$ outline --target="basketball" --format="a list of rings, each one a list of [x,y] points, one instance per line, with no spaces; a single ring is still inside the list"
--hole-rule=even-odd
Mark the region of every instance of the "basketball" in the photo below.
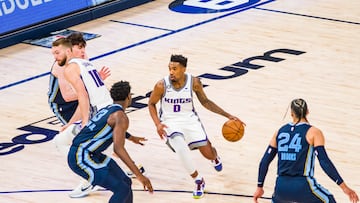
[[[222,131],[223,136],[227,141],[234,142],[238,141],[243,137],[244,133],[244,127],[240,121],[238,120],[232,120],[232,119],[227,121],[223,124]]]

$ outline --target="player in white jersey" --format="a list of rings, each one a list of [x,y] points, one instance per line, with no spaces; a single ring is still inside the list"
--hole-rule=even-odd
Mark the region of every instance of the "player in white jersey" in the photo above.
[[[185,73],[188,59],[181,55],[172,55],[169,64],[169,75],[157,82],[150,96],[148,104],[150,114],[156,126],[159,135],[161,139],[167,138],[167,143],[174,152],[178,155],[180,160],[189,174],[195,181],[196,187],[193,193],[194,198],[201,198],[204,194],[205,181],[196,168],[191,158],[190,150],[198,149],[204,157],[212,162],[216,171],[222,171],[222,164],[215,149],[209,140],[201,122],[193,106],[193,93],[194,91],[200,102],[206,109],[230,119],[235,119],[240,121],[240,119],[228,113],[221,108],[209,99],[207,97],[204,91],[200,79],[189,74]],[[159,101],[161,102],[158,116],[156,105]]]
[[[67,57],[68,60],[65,69],[65,77],[67,81],[69,81],[72,86],[77,94],[78,98],[81,115],[82,126],[86,125],[90,117],[102,108],[106,107],[107,105],[112,104],[112,100],[110,96],[109,92],[103,81],[100,77],[96,69],[90,61],[84,59],[76,58],[71,58],[71,51],[69,51]]]
[[[164,86],[166,89],[163,96],[160,101],[161,105],[159,110],[160,114],[160,119],[164,125],[169,126],[165,130],[168,136],[170,136],[178,132],[182,132],[185,140],[188,144],[191,149],[195,149],[201,146],[206,145],[208,141],[207,136],[198,116],[194,108],[193,102],[192,85],[192,77],[190,73],[185,73],[186,79],[184,86],[180,89],[175,89],[172,84],[168,76],[164,77]]]
[[[86,95],[87,92],[90,110],[90,117],[98,110],[107,106],[113,102],[110,96],[109,92],[100,76],[99,76],[98,72],[91,62],[87,60],[78,58],[70,59],[66,68],[65,69],[65,75],[68,80],[74,87],[78,95]],[[82,81],[83,85],[80,85]],[[82,90],[84,94],[81,94]],[[82,117],[83,119],[86,117]]]

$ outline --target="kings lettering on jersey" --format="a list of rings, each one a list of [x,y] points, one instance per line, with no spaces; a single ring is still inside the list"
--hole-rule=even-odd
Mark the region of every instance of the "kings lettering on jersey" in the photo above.
[[[192,98],[175,98],[177,99],[169,98],[164,98],[164,102],[172,104],[177,104],[190,103],[192,102]]]

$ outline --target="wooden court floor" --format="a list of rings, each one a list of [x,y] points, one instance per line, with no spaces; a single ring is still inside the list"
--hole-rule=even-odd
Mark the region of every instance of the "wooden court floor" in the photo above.
[[[68,29],[98,34],[102,36],[88,41],[87,52],[91,60],[99,67],[105,65],[111,67],[112,75],[106,82],[107,87],[118,80],[126,80],[131,83],[136,103],[129,110],[130,130],[134,135],[147,137],[148,141],[144,147],[126,143],[129,152],[135,161],[145,167],[156,191],[153,195],[143,191],[137,179],[133,180],[134,202],[159,203],[174,202],[178,203],[199,202],[213,203],[224,202],[252,203],[252,195],[256,188],[258,164],[273,133],[281,125],[290,119],[289,113],[283,118],[289,103],[293,98],[302,97],[307,101],[310,109],[309,121],[322,130],[326,138],[326,147],[329,155],[347,184],[360,194],[360,124],[360,48],[360,0],[287,1],[283,0],[259,1],[248,7],[223,12],[196,14],[175,12],[169,9],[170,1],[158,0],[152,2],[73,27]],[[107,202],[111,194],[107,191],[100,190],[83,199],[69,199],[67,193],[79,183],[79,179],[68,167],[65,159],[56,150],[51,140],[60,127],[49,108],[47,98],[49,71],[53,61],[50,49],[21,43],[0,50],[0,173],[0,203],[97,202]],[[146,107],[147,95],[159,79],[168,74],[167,66],[170,54],[185,54],[189,59],[187,71],[202,78],[208,97],[225,109],[245,121],[247,125],[244,139],[235,143],[226,142],[221,135],[221,125],[227,120],[206,110],[197,102],[196,107],[212,142],[223,160],[224,170],[219,173],[215,172],[210,163],[201,157],[197,150],[192,155],[205,179],[208,194],[201,200],[192,199],[193,182],[179,163],[175,154],[171,152],[159,138]],[[331,191],[339,203],[350,202],[338,186],[329,179],[316,162],[316,177],[319,183]],[[267,175],[263,203],[269,203],[276,176],[276,160],[274,160]]]

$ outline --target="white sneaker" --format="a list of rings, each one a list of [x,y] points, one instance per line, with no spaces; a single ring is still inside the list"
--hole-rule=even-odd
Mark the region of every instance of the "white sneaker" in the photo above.
[[[146,172],[143,166],[139,165],[138,168],[143,175],[147,174],[146,173]],[[136,175],[134,174],[130,171],[127,172],[128,177],[132,178],[136,178]]]
[[[88,182],[82,181],[76,188],[69,193],[69,197],[74,198],[81,198],[87,196],[91,192],[97,191],[99,188],[98,186],[94,186],[92,185]]]

